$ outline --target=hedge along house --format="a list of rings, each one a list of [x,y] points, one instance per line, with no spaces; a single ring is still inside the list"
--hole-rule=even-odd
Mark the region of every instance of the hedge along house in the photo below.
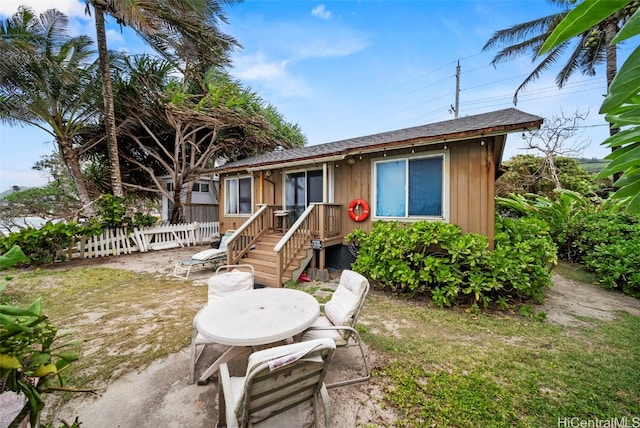
[[[281,286],[289,280],[296,279],[307,266],[320,269],[328,267],[345,268],[353,260],[345,236],[356,228],[369,232],[375,221],[442,221],[456,224],[466,233],[472,232],[484,235],[493,243],[494,229],[494,195],[495,183],[508,134],[539,128],[543,118],[514,109],[498,111],[389,132],[301,148],[279,150],[228,163],[214,170],[220,177],[220,231],[236,230],[227,247],[228,264],[251,263],[256,271],[256,282],[271,286]]]

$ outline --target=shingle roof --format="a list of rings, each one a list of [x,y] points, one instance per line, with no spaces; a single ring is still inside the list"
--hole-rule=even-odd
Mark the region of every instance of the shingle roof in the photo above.
[[[449,142],[490,134],[515,132],[527,128],[539,128],[543,118],[512,108],[497,111],[398,130],[322,144],[284,150],[278,150],[229,163],[215,169],[215,172],[259,167],[291,162],[297,162],[307,160],[320,161],[327,157],[357,153],[364,150],[391,148],[396,145],[401,145],[413,142],[427,144],[431,142],[447,140]]]

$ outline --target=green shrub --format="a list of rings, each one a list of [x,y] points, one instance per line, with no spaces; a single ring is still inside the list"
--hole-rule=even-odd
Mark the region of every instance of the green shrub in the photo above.
[[[597,246],[629,242],[640,239],[640,217],[619,211],[614,213],[610,212],[600,212],[587,214],[571,225],[575,232],[575,238],[572,244],[572,250],[575,255],[576,261],[583,261],[584,257],[589,257]]]
[[[549,231],[558,248],[559,254],[572,261],[572,244],[575,238],[576,230],[574,224],[587,214],[596,211],[597,207],[591,199],[572,191],[557,189],[555,199],[533,194],[520,195],[510,194],[507,198],[496,197],[496,204],[500,213],[510,216],[525,217],[531,217],[543,220],[549,225]]]
[[[577,258],[596,274],[600,283],[603,287],[620,289],[626,294],[636,297],[640,297],[640,217],[619,212],[614,214],[608,213],[596,213],[586,216],[575,226],[578,231],[574,246]]]
[[[94,225],[83,226],[73,222],[69,223],[61,222],[57,223],[48,222],[39,229],[29,227],[13,233],[7,237],[0,239],[0,252],[3,253],[11,249],[14,245],[18,245],[33,264],[51,263],[57,261],[62,261],[67,258],[63,251],[77,241],[80,236],[91,236],[96,233],[98,233],[100,229]]]
[[[123,227],[130,230],[135,227],[144,226],[152,226],[158,219],[151,215],[135,212],[133,216],[127,215],[127,209],[124,198],[119,197],[109,194],[103,194],[96,202],[98,210],[97,215],[100,220],[100,225],[104,228],[118,228]]]
[[[560,190],[558,198],[553,201],[537,195],[512,195],[508,198],[495,198],[500,211],[525,218],[535,218],[545,221],[549,225],[550,233],[559,249],[559,254],[568,261],[582,263],[596,274],[601,285],[606,288],[614,288],[622,290],[625,294],[640,297],[640,264],[638,258],[640,243],[640,216],[628,214],[623,211],[626,202],[622,201],[591,199],[572,192]]]
[[[495,250],[491,255],[497,283],[502,285],[501,294],[514,299],[530,298],[538,302],[544,300],[544,290],[551,285],[552,270],[557,263],[557,249],[549,232],[549,228],[544,221],[533,218],[511,219],[510,217],[496,220]]]
[[[585,265],[596,273],[602,286],[610,289],[619,288],[626,294],[640,299],[640,240],[627,242],[610,244],[606,245],[604,244],[596,246],[593,251],[584,258]]]
[[[458,226],[439,222],[417,222],[407,225],[394,222],[376,222],[369,235],[358,229],[347,237],[359,241],[360,249],[352,268],[369,277],[374,284],[391,292],[411,295],[429,295],[434,303],[441,307],[462,304],[485,307],[494,302],[503,306],[511,302],[518,302],[531,299],[540,300],[544,297],[544,288],[550,285],[551,270],[556,260],[555,248],[547,232],[547,227],[544,222],[531,219],[506,219],[499,222],[495,251],[490,251],[486,236],[471,234],[463,234]]]
[[[127,216],[124,199],[109,195],[104,195],[97,201],[99,216],[99,220],[92,220],[83,226],[73,222],[66,223],[62,222],[56,223],[48,222],[39,229],[29,227],[13,233],[7,237],[0,239],[0,254],[4,253],[17,244],[34,265],[66,260],[65,249],[74,245],[81,236],[89,237],[101,233],[104,227],[117,228],[123,227],[129,229],[136,227],[153,225],[157,219],[153,216],[136,212],[133,216]]]

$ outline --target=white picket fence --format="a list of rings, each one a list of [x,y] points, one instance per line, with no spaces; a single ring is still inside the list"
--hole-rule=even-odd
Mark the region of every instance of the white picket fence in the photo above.
[[[127,254],[135,252],[145,252],[151,250],[159,250],[205,244],[209,243],[219,237],[219,222],[195,222],[193,223],[150,227],[135,229],[131,232],[121,229],[107,229],[100,235],[95,235],[89,238],[83,238],[74,246],[68,250],[68,258],[91,258]]]

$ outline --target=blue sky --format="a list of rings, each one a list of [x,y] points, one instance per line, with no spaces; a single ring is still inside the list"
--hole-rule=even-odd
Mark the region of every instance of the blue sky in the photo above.
[[[412,0],[309,1],[303,0],[247,0],[225,8],[230,23],[223,29],[238,39],[244,48],[234,53],[231,74],[253,89],[266,101],[276,106],[288,121],[299,124],[311,145],[452,119],[450,108],[455,102],[455,73],[458,60],[461,67],[459,115],[464,116],[513,107],[512,94],[533,67],[530,58],[522,58],[493,67],[489,64],[495,52],[482,52],[481,48],[495,31],[558,11],[557,7],[542,0],[511,1],[507,0]],[[579,111],[590,115],[577,138],[591,144],[582,154],[586,157],[604,157],[608,151],[599,144],[609,135],[604,119],[597,113],[606,87],[604,71],[601,67],[594,78],[576,73],[562,91],[554,85],[554,69],[520,93],[517,109],[544,117]],[[48,179],[30,168],[43,155],[53,151],[52,136],[35,129],[0,125],[0,191],[15,185],[30,186],[45,184]],[[27,4],[38,12],[55,7],[71,17],[71,33],[96,36],[91,18],[84,15],[84,0],[1,0],[0,19],[5,19],[16,11],[19,4]],[[108,44],[111,49],[137,53],[146,48],[132,32],[109,24]],[[521,135],[510,135],[505,157],[523,152]],[[620,52],[619,58],[625,59],[637,42],[634,38]]]

